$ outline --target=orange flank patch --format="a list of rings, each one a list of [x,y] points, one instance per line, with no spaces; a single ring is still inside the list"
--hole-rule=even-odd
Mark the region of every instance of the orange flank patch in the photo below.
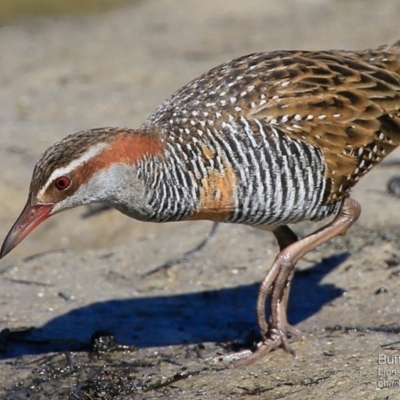
[[[223,171],[210,170],[207,177],[201,180],[200,201],[195,213],[186,219],[188,220],[202,220],[223,221],[233,213],[235,206],[234,196],[235,198],[236,177],[234,171],[230,168]]]

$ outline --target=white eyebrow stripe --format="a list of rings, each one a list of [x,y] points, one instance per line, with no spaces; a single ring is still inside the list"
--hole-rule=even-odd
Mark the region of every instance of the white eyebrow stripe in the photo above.
[[[53,182],[56,177],[67,175],[74,169],[79,166],[84,164],[92,158],[98,154],[105,148],[110,147],[110,145],[106,143],[99,143],[92,146],[84,153],[78,158],[71,161],[68,165],[64,167],[58,168],[52,172],[46,183],[40,191],[39,190],[38,196],[39,200],[43,196],[49,185]]]

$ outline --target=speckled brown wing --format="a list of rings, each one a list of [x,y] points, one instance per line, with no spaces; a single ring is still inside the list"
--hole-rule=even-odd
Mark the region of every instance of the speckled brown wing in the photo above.
[[[322,151],[328,168],[328,176],[331,180],[330,201],[341,199],[359,179],[400,143],[400,79],[398,73],[400,66],[397,53],[377,51],[354,52],[280,52],[268,60],[268,69],[265,75],[258,75],[257,80],[268,80],[269,85],[255,95],[246,117],[257,119],[274,127],[290,137],[298,139],[317,147]],[[263,89],[262,82],[257,82],[254,87]]]

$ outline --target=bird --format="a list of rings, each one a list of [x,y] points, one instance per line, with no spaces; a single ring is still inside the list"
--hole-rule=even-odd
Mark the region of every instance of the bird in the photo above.
[[[36,227],[51,216],[74,207],[96,203],[105,204],[136,220],[156,222],[207,220],[224,223],[242,224],[272,233],[276,238],[279,252],[261,283],[256,304],[256,313],[262,339],[250,352],[234,361],[235,366],[245,366],[262,359],[271,351],[280,348],[294,355],[289,339],[301,332],[288,322],[287,311],[291,283],[297,261],[314,249],[337,235],[343,235],[359,217],[361,210],[359,203],[351,197],[351,190],[358,181],[400,144],[400,41],[393,44],[365,50],[340,50],[312,51],[282,50],[249,54],[219,65],[182,87],[155,109],[139,128],[105,127],[81,131],[65,137],[45,151],[34,167],[26,205],[5,239],[0,254],[3,258]],[[325,226],[299,239],[289,225],[304,221],[319,221],[329,219]]]

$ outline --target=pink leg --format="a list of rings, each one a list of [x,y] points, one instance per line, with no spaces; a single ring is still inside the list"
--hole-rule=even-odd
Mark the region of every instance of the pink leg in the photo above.
[[[234,366],[248,365],[258,360],[275,348],[281,347],[287,352],[295,354],[288,341],[287,333],[300,334],[298,330],[287,323],[286,309],[289,296],[290,283],[294,273],[294,268],[297,261],[309,252],[337,235],[344,234],[359,217],[361,209],[358,203],[349,197],[344,202],[340,214],[332,221],[322,228],[302,239],[298,240],[295,234],[286,226],[278,227],[274,232],[281,250],[261,284],[257,302],[257,312],[258,322],[264,339],[259,344],[254,353],[234,363]],[[270,314],[269,323],[265,319],[265,303],[269,294],[271,294]]]
[[[289,246],[294,243],[298,241],[297,235],[287,226],[281,226],[276,228],[273,232],[278,242],[281,251],[282,251]],[[263,336],[265,336],[269,329],[268,325],[265,319],[265,301],[263,301],[259,295],[258,301],[259,303],[261,299],[261,303],[257,305],[257,313],[259,326]],[[285,284],[284,294],[282,300],[277,306],[286,310],[289,296],[290,287],[290,283],[292,279],[294,272],[294,267]],[[276,265],[275,272],[275,279],[279,279],[279,275],[283,272],[278,269],[279,265]],[[272,284],[269,289],[265,295],[265,299],[273,289],[274,285]],[[271,272],[272,268],[271,269],[264,280],[266,279]],[[296,331],[299,331],[294,328],[290,328]]]

